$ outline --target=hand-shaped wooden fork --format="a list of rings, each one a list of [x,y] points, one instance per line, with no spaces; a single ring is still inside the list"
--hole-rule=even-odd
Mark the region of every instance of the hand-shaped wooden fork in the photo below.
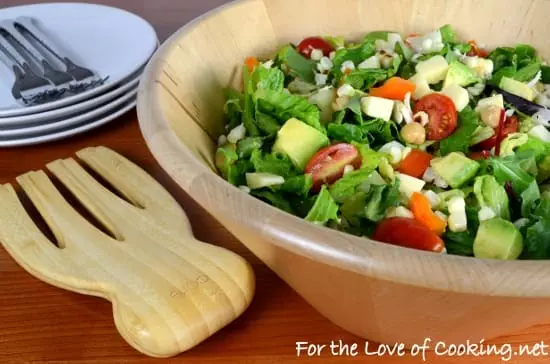
[[[76,154],[80,160],[101,176],[126,199],[121,198],[107,189],[73,159],[59,160],[46,165],[52,174],[67,188],[113,237],[98,229],[75,210],[61,194],[43,171],[31,172],[16,178],[52,231],[58,243],[57,247],[41,232],[27,213],[10,184],[0,186],[0,240],[12,257],[31,274],[53,285],[76,292],[103,297],[112,302],[115,324],[124,339],[137,350],[154,357],[169,357],[190,349],[235,319],[247,308],[253,297],[255,281],[252,269],[244,259],[227,250],[197,241],[193,236],[189,222],[185,214],[168,192],[143,170],[112,150],[104,147],[86,148]]]

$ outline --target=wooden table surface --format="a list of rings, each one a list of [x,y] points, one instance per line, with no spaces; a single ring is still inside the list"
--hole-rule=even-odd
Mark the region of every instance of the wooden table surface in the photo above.
[[[244,256],[253,264],[257,278],[257,293],[249,310],[240,318],[222,331],[192,350],[177,357],[161,362],[190,363],[278,363],[372,361],[383,363],[413,363],[424,362],[420,356],[378,356],[336,357],[329,354],[319,357],[296,357],[296,342],[303,341],[319,344],[326,344],[334,340],[349,344],[358,343],[362,348],[365,341],[344,331],[321,316],[255,257],[205,211],[175,185],[154,160],[143,140],[137,122],[136,113],[132,111],[115,121],[85,135],[50,144],[16,149],[0,149],[0,183],[13,183],[15,177],[27,171],[41,168],[50,161],[71,156],[79,149],[94,145],[105,145],[125,155],[143,167],[161,182],[177,199],[185,209],[199,239],[226,247]],[[113,324],[110,304],[98,298],[83,296],[49,286],[32,277],[16,264],[4,250],[0,247],[0,363],[143,363],[153,361],[131,349],[118,334]],[[121,7],[141,15],[156,27],[160,40],[164,39],[186,22],[207,10],[227,1],[221,0],[95,0],[100,3]],[[509,343],[515,348],[522,344],[534,344],[543,340],[550,344],[550,325],[542,325],[489,342],[503,349]],[[461,357],[437,356],[433,353],[427,353],[427,362],[456,363],[490,363],[501,362],[499,356]],[[550,361],[550,357],[525,356],[508,361],[515,363],[534,363]],[[7,6],[38,2],[32,0],[1,0],[1,6]]]

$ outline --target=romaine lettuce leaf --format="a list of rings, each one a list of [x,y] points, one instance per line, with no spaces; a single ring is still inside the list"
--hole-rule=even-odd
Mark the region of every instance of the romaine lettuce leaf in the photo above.
[[[401,199],[399,188],[400,181],[398,179],[391,185],[372,185],[370,190],[367,204],[365,208],[365,215],[367,219],[374,222],[378,222],[384,218],[387,210],[390,208],[399,206]]]
[[[467,153],[469,148],[471,138],[480,124],[479,118],[476,112],[468,105],[464,110],[459,113],[458,118],[458,126],[456,131],[448,137],[442,140],[440,144],[441,154],[446,155],[452,152],[460,152]]]
[[[261,89],[274,91],[278,92],[282,92],[284,87],[284,82],[285,78],[284,73],[280,70],[276,68],[272,68],[268,69],[264,67],[256,67],[252,75],[252,79],[254,91]]]
[[[534,157],[525,155],[522,153],[517,153],[514,155],[502,158],[491,158],[483,163],[490,169],[486,172],[493,175],[501,185],[509,181],[512,185],[514,191],[518,194],[523,193],[535,179],[533,175],[529,173],[522,168],[522,163],[528,162],[530,158],[534,161]]]
[[[306,58],[302,55],[291,45],[286,45],[279,51],[278,55],[278,59],[285,67],[290,75],[294,77],[298,77],[309,83],[315,83],[315,74],[316,62],[312,60]]]
[[[254,95],[258,109],[262,112],[272,116],[283,122],[293,117],[294,117],[323,132],[326,132],[320,121],[320,110],[314,105],[310,104],[306,98],[299,96],[263,89],[259,89]]]
[[[340,179],[330,187],[330,192],[335,201],[342,203],[357,192],[357,188],[363,183],[368,180],[369,177],[375,169],[377,167],[366,167],[349,173]]]
[[[281,193],[263,189],[261,190],[253,190],[250,194],[274,206],[275,207],[292,214],[296,214],[290,203],[285,195]]]
[[[330,139],[337,142],[345,142],[350,143],[354,141],[359,142],[363,142],[364,140],[363,132],[359,126],[354,124],[346,123],[338,124],[332,123],[327,125],[327,132]]]
[[[496,216],[508,220],[510,219],[509,200],[506,191],[502,185],[498,183],[494,177],[490,175],[485,175],[476,178],[474,185],[474,193],[480,207],[489,207],[495,212]]]
[[[226,102],[224,106],[224,112],[226,116],[228,123],[228,131],[236,127],[241,124],[242,120],[243,108],[243,97],[242,93],[237,90],[233,88],[229,88],[225,90]]]
[[[288,178],[285,182],[281,187],[281,191],[294,194],[301,196],[307,196],[312,187],[312,178],[311,174],[304,174]]]
[[[241,140],[237,143],[237,154],[239,158],[249,158],[254,150],[260,149],[263,144],[263,137],[248,137]]]
[[[250,161],[252,164],[255,172],[264,173],[268,173],[278,175],[283,177],[286,179],[290,177],[296,176],[298,173],[290,160],[286,155],[278,154],[263,154],[261,150],[257,149],[251,153]]]
[[[550,239],[548,238],[550,235],[550,220],[545,219],[539,221],[527,228],[524,243],[524,248],[522,256],[522,259],[537,260],[546,259],[550,259]]]
[[[342,75],[341,69],[342,65],[345,61],[353,61],[356,65],[367,59],[375,54],[376,50],[375,45],[371,42],[366,42],[359,45],[353,47],[347,48],[343,48],[336,51],[335,56],[333,60],[333,68],[332,72],[338,77]]]
[[[324,225],[330,221],[338,219],[337,212],[338,214],[339,207],[332,197],[326,186],[323,186],[319,194],[316,199],[314,204],[305,219],[310,222],[321,225]]]
[[[521,202],[522,200],[521,209],[521,215],[526,218],[530,217],[532,211],[535,204],[541,197],[540,191],[537,183],[534,180],[525,191],[521,194]]]
[[[444,43],[457,43],[457,36],[454,30],[451,25],[447,24],[445,25],[439,29]]]
[[[254,87],[252,77],[246,65],[242,67],[243,77],[243,86],[244,90],[243,95],[243,105],[242,122],[246,129],[248,136],[259,136],[259,131],[254,121],[254,99],[253,101]]]

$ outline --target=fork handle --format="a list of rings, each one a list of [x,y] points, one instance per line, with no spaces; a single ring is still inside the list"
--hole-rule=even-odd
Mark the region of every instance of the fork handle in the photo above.
[[[7,58],[9,59],[21,67],[23,67],[27,64],[28,64],[27,60],[22,56],[16,48],[12,46],[12,45],[5,37],[0,34],[0,47],[4,49],[7,54]]]
[[[26,39],[19,31],[16,27],[14,22],[10,20],[5,20],[0,23],[0,28],[4,29],[10,36],[14,38],[17,42],[22,47],[43,67],[49,64],[49,61],[35,48],[33,44]]]
[[[45,47],[50,53],[61,61],[66,64],[72,62],[49,38],[46,34],[35,25],[32,17],[21,16],[16,19],[15,23],[20,26],[24,28],[31,36]]]

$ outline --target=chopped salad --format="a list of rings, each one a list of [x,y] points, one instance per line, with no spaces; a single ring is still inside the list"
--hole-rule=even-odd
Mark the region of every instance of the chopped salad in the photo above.
[[[502,260],[550,258],[550,113],[550,68],[530,45],[504,46],[489,50],[473,41],[462,42],[449,24],[430,33],[404,36],[393,32],[370,32],[360,42],[349,42],[340,37],[309,37],[297,44],[286,44],[270,59],[246,58],[243,67],[243,90],[226,89],[227,134],[219,137],[215,166],[226,180],[253,196],[310,222],[390,244],[435,252]]]

